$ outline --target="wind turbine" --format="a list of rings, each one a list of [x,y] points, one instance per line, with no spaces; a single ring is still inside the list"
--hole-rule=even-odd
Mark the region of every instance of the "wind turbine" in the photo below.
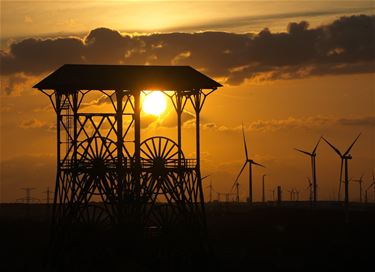
[[[252,197],[253,193],[252,188],[252,165],[260,166],[261,167],[266,167],[262,165],[258,163],[257,163],[253,160],[248,158],[248,153],[245,135],[244,129],[242,124],[243,139],[244,143],[245,155],[245,160],[244,164],[241,169],[232,187],[233,188],[238,182],[238,180],[247,164],[249,165],[249,192],[248,203],[251,205],[253,201]]]
[[[340,175],[340,180],[339,195],[340,197],[340,193],[342,178],[342,173],[343,167],[344,165],[345,179],[345,205],[347,206],[349,202],[349,183],[348,164],[348,160],[352,159],[352,158],[351,154],[349,154],[352,148],[360,136],[362,134],[360,133],[346,151],[346,152],[342,154],[338,149],[329,142],[323,137],[322,138],[340,157],[341,158]]]
[[[359,179],[354,179],[351,181],[357,182],[359,183],[359,187],[360,201],[362,204],[362,194],[363,196],[362,192],[362,188],[363,178],[364,174],[363,173]]]
[[[374,201],[375,199],[375,179],[374,172],[372,172],[372,183],[366,188],[365,193],[365,199],[367,204],[368,198],[368,190],[372,188],[370,187],[373,187],[374,193]]]
[[[320,142],[322,137],[320,137],[315,147],[312,152],[309,152],[299,149],[296,148],[294,149],[306,155],[310,156],[311,162],[312,173],[313,193],[313,201],[316,202],[317,200],[317,188],[316,169],[316,151],[318,146]]]

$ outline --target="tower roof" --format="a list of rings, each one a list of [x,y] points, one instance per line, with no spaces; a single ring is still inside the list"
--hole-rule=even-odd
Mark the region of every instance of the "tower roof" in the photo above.
[[[157,66],[135,65],[106,65],[72,64],[65,64],[35,85],[34,88],[47,90],[48,89],[69,91],[80,90],[150,90],[179,91],[203,89],[214,89],[223,86],[212,79],[189,66]]]

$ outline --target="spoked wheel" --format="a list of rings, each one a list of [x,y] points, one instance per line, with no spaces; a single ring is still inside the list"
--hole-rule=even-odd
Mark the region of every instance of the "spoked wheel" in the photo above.
[[[157,225],[173,224],[171,223],[176,220],[176,215],[178,212],[176,209],[176,203],[181,203],[180,185],[182,185],[178,168],[179,147],[175,142],[165,137],[153,137],[142,142],[141,147],[142,172],[141,181],[141,193],[145,210],[146,208],[146,221],[151,220]],[[181,151],[181,160],[185,159],[183,154]]]
[[[94,226],[105,227],[109,226],[110,222],[110,219],[106,210],[98,205],[96,205],[90,204],[86,206],[81,208],[79,214],[79,221],[84,224],[90,226]]]
[[[147,139],[141,143],[141,157],[145,167],[151,167],[159,170],[162,168],[170,168],[177,167],[178,163],[178,153],[179,149],[177,143],[165,137],[153,137],[148,139]],[[181,159],[184,159],[184,156],[181,150]]]
[[[80,189],[82,197],[89,198],[93,195],[110,196],[116,191],[113,187],[116,183],[116,172],[117,150],[117,146],[115,142],[107,138],[101,137],[91,137],[80,143],[77,149],[77,156],[78,176],[76,182],[76,184]]]

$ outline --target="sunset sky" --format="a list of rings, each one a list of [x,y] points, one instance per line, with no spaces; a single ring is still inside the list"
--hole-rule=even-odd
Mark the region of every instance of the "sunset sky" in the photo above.
[[[1,202],[12,202],[23,196],[22,187],[36,187],[33,196],[42,199],[47,186],[54,188],[56,139],[54,113],[48,99],[31,86],[65,63],[140,64],[159,65],[189,65],[225,85],[209,96],[202,112],[202,174],[211,176],[204,181],[206,187],[211,179],[216,192],[229,192],[244,161],[241,122],[245,127],[250,157],[267,166],[266,170],[254,167],[254,198],[259,201],[261,194],[261,176],[267,173],[266,184],[268,190],[280,185],[285,191],[295,188],[301,192],[300,197],[306,200],[308,196],[306,177],[311,175],[309,158],[293,150],[297,148],[311,151],[321,134],[342,150],[347,149],[359,132],[363,132],[352,151],[353,159],[349,163],[349,176],[356,179],[364,173],[365,187],[370,185],[371,173],[375,166],[375,100],[374,96],[375,82],[375,7],[373,1],[183,1],[52,1],[1,1],[1,109],[1,151],[0,156]],[[321,143],[317,152],[317,171],[319,199],[337,199],[340,160],[327,144]],[[158,121],[146,116],[141,138],[162,135],[176,139],[176,130],[170,104]],[[183,150],[186,157],[194,157],[192,116],[187,111],[183,131]],[[241,200],[245,200],[248,191],[246,171],[240,180]],[[353,182],[351,200],[358,200],[358,184]]]

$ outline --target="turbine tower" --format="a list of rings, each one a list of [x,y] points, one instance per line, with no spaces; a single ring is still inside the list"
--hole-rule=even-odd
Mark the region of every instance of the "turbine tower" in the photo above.
[[[308,185],[307,189],[309,190],[309,200],[312,201],[313,199],[313,185],[309,177],[307,177],[307,181],[309,185]]]
[[[360,136],[362,134],[360,133],[346,151],[343,155],[340,151],[323,137],[321,138],[340,156],[341,160],[340,173],[339,197],[340,197],[341,187],[342,177],[342,173],[343,167],[345,167],[344,171],[345,175],[345,199],[344,199],[346,207],[349,203],[349,183],[348,164],[348,160],[352,159],[352,158],[351,154],[349,154],[352,148]]]
[[[316,151],[319,144],[321,140],[321,138],[320,137],[315,147],[312,152],[309,152],[299,149],[296,148],[294,149],[306,155],[310,156],[311,161],[312,175],[312,180],[313,188],[312,186],[313,192],[313,201],[316,202],[317,200],[317,188],[316,169]]]
[[[244,164],[241,169],[235,181],[233,186],[235,186],[238,182],[238,180],[243,171],[247,164],[248,164],[249,168],[249,192],[248,203],[251,205],[253,201],[252,180],[252,165],[260,166],[265,168],[265,166],[258,163],[248,157],[248,153],[245,135],[244,129],[242,124],[243,139],[244,143],[245,155],[245,160]]]
[[[262,177],[262,201],[264,204],[265,200],[265,176],[267,176],[265,173]]]
[[[359,197],[361,204],[362,202],[362,194],[363,196],[362,190],[363,178],[364,174],[363,173],[359,179],[354,179],[351,181],[358,182],[359,186],[359,193],[360,199]]]
[[[368,190],[372,189],[370,188],[373,187],[374,193],[374,202],[375,200],[375,176],[373,171],[372,174],[372,183],[366,188],[365,193],[365,200],[367,204],[368,198]]]

